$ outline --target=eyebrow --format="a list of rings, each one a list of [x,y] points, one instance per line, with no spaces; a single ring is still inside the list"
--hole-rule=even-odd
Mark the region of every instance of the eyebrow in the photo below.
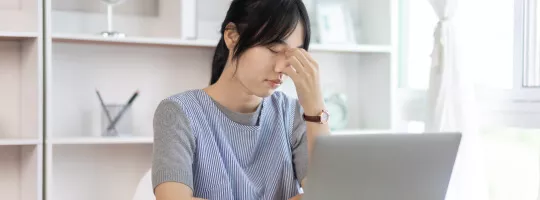
[[[279,40],[275,43],[283,45],[288,45],[285,41],[281,40]],[[297,48],[304,48],[304,44],[297,46]]]

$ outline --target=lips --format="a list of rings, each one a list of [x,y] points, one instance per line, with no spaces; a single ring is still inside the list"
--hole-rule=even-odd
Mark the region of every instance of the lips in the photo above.
[[[283,83],[282,80],[278,79],[274,79],[276,80],[267,80],[270,82],[277,85],[281,85]]]
[[[278,79],[273,79],[275,80],[267,80],[268,84],[272,89],[276,89],[282,84],[282,80]]]

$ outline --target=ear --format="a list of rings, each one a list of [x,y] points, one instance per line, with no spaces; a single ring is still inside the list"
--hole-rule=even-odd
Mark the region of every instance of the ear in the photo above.
[[[234,49],[238,42],[239,36],[239,34],[237,30],[237,26],[233,23],[231,22],[226,26],[224,34],[224,40],[229,51],[231,51]]]

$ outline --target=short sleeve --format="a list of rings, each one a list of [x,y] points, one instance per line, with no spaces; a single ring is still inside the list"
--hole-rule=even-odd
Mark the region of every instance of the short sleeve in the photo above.
[[[292,150],[293,162],[295,171],[295,175],[298,181],[301,183],[306,176],[308,165],[308,145],[306,133],[306,126],[305,122],[302,117],[303,110],[301,106],[298,101],[295,101],[295,110],[293,124],[292,135]]]
[[[195,148],[195,141],[188,120],[179,103],[172,100],[166,99],[159,103],[154,114],[153,125],[154,136],[152,168],[152,183],[154,191],[159,184],[166,182],[176,182],[185,184],[193,190],[193,172],[192,167]]]

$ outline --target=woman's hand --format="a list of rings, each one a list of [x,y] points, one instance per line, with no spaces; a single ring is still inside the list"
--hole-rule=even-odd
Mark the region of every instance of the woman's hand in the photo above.
[[[291,78],[295,85],[299,102],[302,106],[306,115],[316,116],[324,109],[324,103],[320,88],[319,67],[318,63],[311,57],[308,52],[300,48],[294,48],[288,50],[286,54],[289,64],[289,66],[282,71]]]
[[[290,200],[301,200],[302,196],[303,195],[298,195],[296,196],[295,196],[289,199]]]

